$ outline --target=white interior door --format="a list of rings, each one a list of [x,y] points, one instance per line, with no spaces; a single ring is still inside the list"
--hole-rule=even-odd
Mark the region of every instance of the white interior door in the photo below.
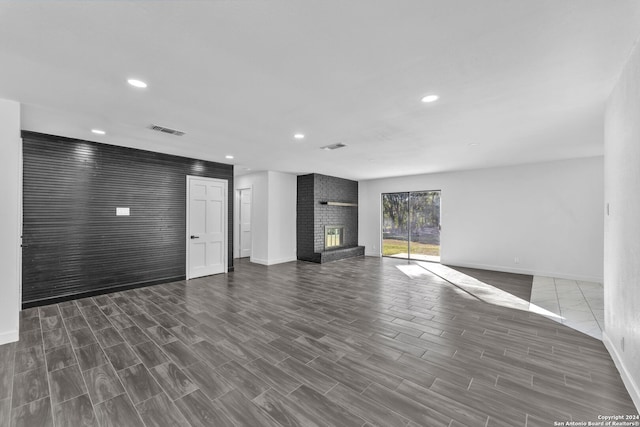
[[[251,213],[252,189],[240,189],[240,196],[239,218],[240,228],[240,258],[249,257],[251,256],[251,249],[252,245],[251,236]]]
[[[187,176],[187,279],[227,272],[227,217],[228,213],[227,180],[195,177]]]

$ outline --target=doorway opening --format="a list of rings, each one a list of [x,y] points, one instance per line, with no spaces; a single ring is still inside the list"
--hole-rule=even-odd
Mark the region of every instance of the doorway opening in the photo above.
[[[440,190],[428,191],[387,193],[382,194],[382,255],[390,257],[425,261],[440,262]]]
[[[238,216],[238,244],[239,250],[238,252],[239,258],[246,258],[251,256],[252,248],[252,241],[251,218],[252,188],[246,188],[237,190],[238,194],[239,207]]]

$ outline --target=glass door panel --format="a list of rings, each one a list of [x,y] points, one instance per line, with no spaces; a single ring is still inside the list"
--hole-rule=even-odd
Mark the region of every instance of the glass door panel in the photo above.
[[[382,255],[400,258],[440,262],[440,191],[423,191],[421,192],[403,192],[382,194]]]
[[[424,192],[411,192],[409,196],[409,259],[440,262],[440,191],[426,191]]]
[[[408,228],[409,219],[408,211],[409,193],[404,192],[402,193],[388,193],[382,195],[382,208],[383,212],[382,219],[382,255],[408,259],[409,255]]]

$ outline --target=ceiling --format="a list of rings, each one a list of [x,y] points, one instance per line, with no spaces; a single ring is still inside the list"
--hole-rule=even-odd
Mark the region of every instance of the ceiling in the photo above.
[[[260,169],[304,174],[313,172],[360,180],[403,175],[469,169],[601,155],[603,151],[603,113],[607,97],[640,32],[640,1],[620,0],[436,0],[222,0],[214,1],[0,1],[0,97],[21,102],[23,129],[233,164],[239,174]],[[148,130],[151,123],[187,132],[181,137]],[[131,76],[148,82],[147,89],[135,89],[126,83]],[[328,152],[319,147],[342,142],[347,147]],[[427,104],[420,99],[427,94],[439,94],[440,100]],[[90,133],[93,128],[106,130],[104,137]],[[303,141],[292,138],[298,132],[305,134]]]

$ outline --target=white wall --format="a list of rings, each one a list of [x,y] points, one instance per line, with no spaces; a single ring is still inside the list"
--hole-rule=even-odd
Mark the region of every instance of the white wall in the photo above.
[[[270,171],[238,176],[234,180],[235,190],[247,188],[252,188],[252,226],[252,245],[251,262],[268,265],[296,260],[296,191],[297,179],[295,175]],[[238,211],[236,202],[236,209],[234,209],[234,254],[238,245]]]
[[[604,281],[605,301],[605,326],[604,341],[615,362],[636,405],[640,409],[640,120],[640,49],[637,44],[608,101],[605,118],[605,202],[609,204],[609,213],[606,217],[605,226]]]
[[[365,246],[367,255],[380,256],[380,239],[381,193],[405,191],[441,190],[441,259],[444,264],[529,274],[595,281],[601,281],[603,276],[603,157],[582,159],[438,174],[429,174],[359,182],[359,244]]]
[[[268,174],[269,179],[268,232],[268,265],[292,261],[297,260],[296,251],[296,211],[297,177],[291,174],[269,171]]]
[[[21,187],[22,141],[20,135],[21,126],[20,121],[20,103],[0,99],[0,165],[0,240],[0,270],[2,277],[0,284],[0,344],[6,343],[18,340],[19,314],[21,302],[20,254],[21,206]]]

